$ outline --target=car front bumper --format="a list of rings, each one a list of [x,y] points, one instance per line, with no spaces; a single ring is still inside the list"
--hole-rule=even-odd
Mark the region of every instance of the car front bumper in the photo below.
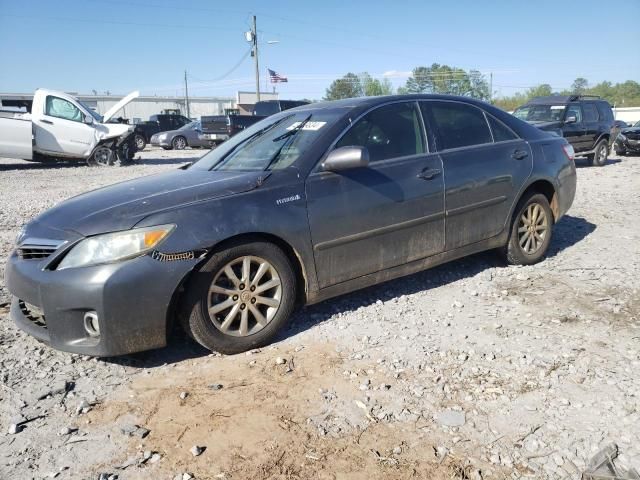
[[[630,139],[626,139],[624,140],[618,137],[615,142],[614,146],[616,151],[621,152],[627,151],[628,152],[640,152],[640,140]]]
[[[152,145],[156,146],[167,147],[171,146],[171,139],[167,138],[160,139],[156,137],[152,137],[149,143]]]
[[[94,356],[114,356],[162,347],[166,345],[169,310],[173,296],[181,282],[197,263],[196,259],[164,262],[147,255],[117,263],[89,267],[71,268],[57,271],[44,269],[42,261],[23,259],[14,252],[8,260],[5,272],[5,283],[12,296],[11,317],[19,327],[39,340],[59,350]],[[91,335],[84,325],[86,312],[94,312],[98,315],[99,335]]]

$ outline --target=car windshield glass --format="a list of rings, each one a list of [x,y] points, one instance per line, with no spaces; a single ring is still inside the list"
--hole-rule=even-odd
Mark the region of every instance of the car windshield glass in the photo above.
[[[520,107],[515,110],[514,115],[519,119],[531,122],[550,122],[563,120],[562,119],[567,105],[526,105]]]
[[[201,158],[191,168],[199,169],[229,171],[261,171],[266,169],[273,170],[283,169],[295,163],[307,149],[319,138],[322,133],[342,116],[343,111],[333,110],[308,110],[294,113],[286,112],[272,116],[253,125]]]
[[[640,127],[640,121],[637,122],[632,126],[636,127]]]
[[[280,110],[278,103],[274,101],[267,101],[263,102],[259,102],[255,104],[254,111],[254,115],[259,116],[267,116],[272,115],[279,112]]]
[[[89,113],[90,113],[97,122],[102,123],[103,119],[102,115],[101,115],[96,112],[90,107],[84,103],[78,100],[78,103]]]
[[[178,129],[179,130],[192,130],[200,128],[199,126],[199,122],[198,121],[194,121],[187,124],[186,124]]]

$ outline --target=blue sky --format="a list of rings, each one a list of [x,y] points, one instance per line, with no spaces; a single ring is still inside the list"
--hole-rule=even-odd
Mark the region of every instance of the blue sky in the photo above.
[[[257,14],[260,44],[261,88],[265,86],[265,67],[271,68],[289,77],[289,83],[276,85],[283,98],[321,98],[331,80],[349,71],[356,73],[367,71],[377,78],[388,77],[395,86],[402,85],[412,67],[436,62],[493,74],[494,92],[506,95],[540,83],[549,83],[556,89],[568,88],[576,77],[583,76],[592,84],[604,80],[619,82],[629,79],[640,81],[640,0],[619,0],[615,2],[543,0],[529,1],[376,1],[324,0],[320,2],[297,1],[127,0],[0,0],[0,92],[28,92],[40,87],[87,93],[95,89],[99,92],[125,93],[139,88],[143,94],[182,95],[184,70],[189,72],[190,95],[233,96],[237,90],[254,90],[253,61],[249,56],[233,71],[228,73],[250,49],[242,33],[249,29],[251,14]]]

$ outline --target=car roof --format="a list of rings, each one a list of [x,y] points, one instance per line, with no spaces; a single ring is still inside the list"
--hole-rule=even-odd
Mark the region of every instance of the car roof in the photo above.
[[[561,104],[565,104],[573,102],[582,101],[603,102],[608,103],[601,98],[597,96],[585,95],[552,95],[550,96],[536,97],[530,100],[525,104],[530,105],[536,105],[534,104],[547,105],[554,104],[556,105]]]
[[[450,95],[432,94],[408,94],[404,95],[393,95],[366,97],[359,97],[337,100],[312,103],[298,107],[294,110],[321,109],[350,108],[367,107],[373,107],[377,105],[395,101],[410,100],[438,100],[461,101],[467,103],[479,105],[488,105],[483,102],[470,97]]]

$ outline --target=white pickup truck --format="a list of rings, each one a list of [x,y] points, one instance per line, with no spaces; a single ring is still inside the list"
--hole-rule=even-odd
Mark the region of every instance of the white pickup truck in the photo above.
[[[43,89],[37,89],[34,94],[31,112],[4,111],[0,109],[0,156],[35,161],[48,161],[71,160],[85,161],[88,165],[95,166],[112,165],[119,161],[126,162],[132,159],[135,152],[134,126],[120,123],[107,123],[122,107],[140,95],[137,91],[128,95],[101,116],[73,96],[60,92]]]

